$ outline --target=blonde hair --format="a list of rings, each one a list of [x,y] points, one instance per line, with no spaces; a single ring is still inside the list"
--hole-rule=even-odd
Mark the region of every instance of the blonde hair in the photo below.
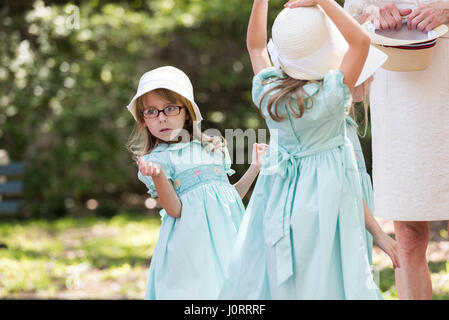
[[[275,121],[280,122],[287,118],[278,114],[279,103],[284,99],[287,98],[286,106],[292,113],[294,118],[301,118],[305,111],[312,108],[314,101],[310,95],[303,90],[303,86],[309,83],[316,83],[320,85],[318,93],[322,90],[322,81],[294,79],[283,72],[283,78],[274,77],[266,80],[262,84],[267,84],[275,82],[278,82],[279,84],[267,91],[262,97],[259,104],[259,111],[264,118],[266,118],[262,110],[262,103],[266,96],[272,92],[278,90],[278,92],[274,93],[269,99],[267,103],[267,110],[270,117]],[[364,110],[364,132],[362,136],[358,130],[357,132],[360,137],[365,137],[368,129],[368,113],[369,109],[368,98],[370,85],[363,84],[363,100],[362,102]],[[297,103],[299,107],[299,113],[295,109],[291,103],[291,99],[287,99],[295,93],[297,98]],[[356,117],[355,108],[350,105],[352,118],[357,122]],[[311,105],[306,107],[304,100],[304,95],[311,100]]]
[[[279,115],[278,110],[279,104],[283,99],[287,98],[286,106],[292,113],[294,118],[301,118],[303,115],[306,109],[311,109],[313,106],[313,99],[310,99],[312,105],[305,107],[304,96],[310,98],[312,97],[303,90],[303,86],[309,83],[320,83],[316,81],[294,79],[283,72],[284,77],[280,78],[274,77],[264,81],[264,85],[273,82],[278,82],[279,84],[270,89],[263,95],[259,106],[259,110],[263,117],[266,118],[262,111],[262,102],[265,98],[268,95],[272,92],[278,90],[269,99],[267,103],[267,110],[270,117],[275,121],[279,122],[283,121],[287,117]],[[299,106],[299,113],[295,109],[291,102],[291,99],[287,99],[296,93],[298,108]],[[321,83],[320,85],[320,91],[321,89]]]
[[[161,88],[153,90],[156,94],[172,103],[180,104],[186,108],[189,116],[184,125],[184,129],[188,131],[190,135],[190,140],[195,139],[199,140],[204,148],[209,152],[220,151],[224,154],[223,148],[226,146],[226,142],[222,137],[214,136],[208,136],[201,132],[197,122],[197,118],[192,104],[188,99],[177,93],[167,89]],[[142,112],[145,108],[143,101],[144,100],[143,95],[136,99],[136,124],[131,134],[126,147],[131,152],[134,162],[144,155],[149,153],[157,147],[159,143],[164,142],[151,134],[145,123]]]
[[[362,96],[363,94],[363,100],[359,102],[353,103],[352,103],[350,114],[351,112],[351,116],[357,124],[357,118],[355,110],[355,104],[362,102],[364,113],[364,131],[362,136],[359,131],[357,129],[357,133],[360,137],[364,138],[366,136],[368,128],[368,126],[369,118],[368,120],[369,105],[368,101],[370,84],[366,85],[364,82],[362,89],[363,91]]]

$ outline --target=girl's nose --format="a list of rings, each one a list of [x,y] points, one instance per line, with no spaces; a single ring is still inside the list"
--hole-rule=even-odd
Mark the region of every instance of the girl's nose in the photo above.
[[[167,116],[163,113],[165,112],[160,112],[158,116],[159,121],[161,122],[165,122],[167,118]]]

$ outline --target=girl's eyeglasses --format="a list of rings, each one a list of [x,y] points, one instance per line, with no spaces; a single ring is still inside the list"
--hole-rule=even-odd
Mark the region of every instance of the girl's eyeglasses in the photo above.
[[[181,110],[184,106],[169,105],[160,110],[159,110],[155,108],[151,108],[141,111],[144,117],[145,118],[150,119],[154,119],[158,117],[160,113],[161,112],[162,112],[167,116],[174,116],[179,115]]]

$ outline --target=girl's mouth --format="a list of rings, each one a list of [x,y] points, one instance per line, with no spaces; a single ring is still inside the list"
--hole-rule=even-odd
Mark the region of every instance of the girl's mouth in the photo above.
[[[165,133],[171,130],[172,129],[166,128],[160,130],[161,133]]]

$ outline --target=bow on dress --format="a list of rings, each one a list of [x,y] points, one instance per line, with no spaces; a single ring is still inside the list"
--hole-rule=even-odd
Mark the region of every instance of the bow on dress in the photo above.
[[[271,145],[267,153],[264,157],[262,172],[265,175],[276,174],[284,178],[287,182],[284,186],[286,192],[281,192],[283,197],[277,203],[281,204],[281,210],[274,210],[271,215],[265,215],[264,223],[265,235],[265,239],[268,245],[275,247],[277,276],[278,285],[289,279],[293,274],[293,262],[292,243],[290,227],[291,216],[293,207],[293,198],[296,191],[296,185],[300,176],[301,166],[301,160],[305,157],[310,156],[339,147],[345,144],[345,136],[337,136],[326,143],[314,148],[292,152],[279,145]],[[344,154],[342,157],[343,161],[341,168],[344,170],[346,166]]]

